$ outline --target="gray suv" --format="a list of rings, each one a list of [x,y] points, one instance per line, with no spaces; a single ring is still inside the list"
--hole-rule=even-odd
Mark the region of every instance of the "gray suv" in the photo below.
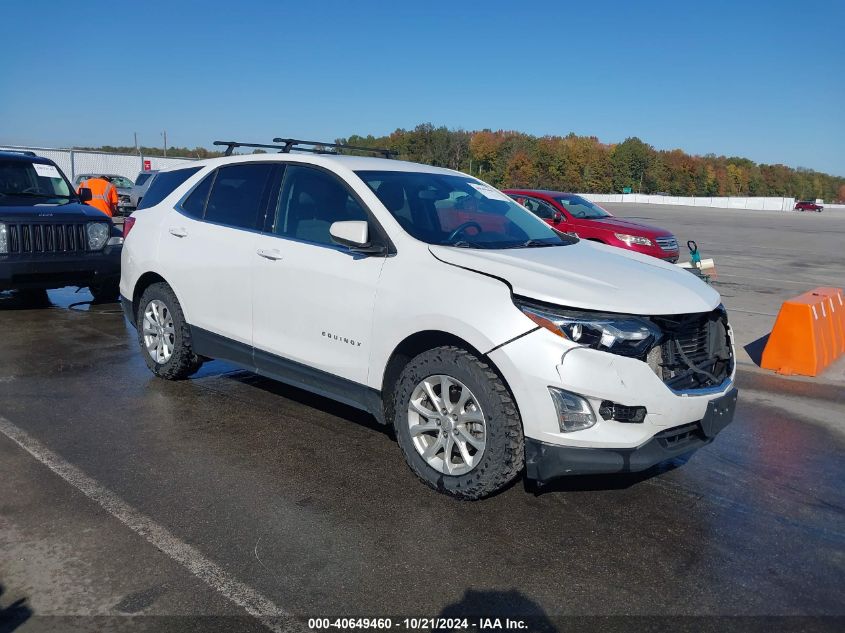
[[[129,201],[130,205],[133,209],[137,209],[142,199],[146,193],[154,177],[158,172],[158,170],[152,170],[139,172],[134,185],[129,194]]]

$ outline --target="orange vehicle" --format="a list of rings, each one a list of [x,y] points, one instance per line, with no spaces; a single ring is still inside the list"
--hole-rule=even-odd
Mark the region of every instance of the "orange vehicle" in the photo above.
[[[98,209],[110,217],[112,217],[116,211],[119,199],[116,187],[107,180],[100,178],[91,178],[81,183],[79,190],[86,188],[90,190],[92,195],[92,199],[86,203]]]

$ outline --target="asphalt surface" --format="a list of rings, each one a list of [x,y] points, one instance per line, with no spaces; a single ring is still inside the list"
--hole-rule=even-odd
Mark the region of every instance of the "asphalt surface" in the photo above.
[[[473,503],[456,501],[429,490],[413,477],[388,431],[360,412],[213,361],[191,380],[173,384],[152,377],[140,356],[134,331],[124,322],[116,304],[90,305],[87,292],[52,291],[50,307],[25,306],[12,294],[0,299],[0,630],[260,630],[275,623],[248,615],[271,610],[286,627],[290,617],[478,616],[527,618],[533,630],[567,629],[566,616],[836,616],[832,619],[764,621],[765,629],[841,630],[845,616],[845,459],[845,391],[836,380],[800,381],[771,376],[748,362],[740,367],[737,418],[713,443],[692,456],[637,476],[571,478],[537,492],[519,483],[491,499]],[[791,281],[816,284],[843,278],[842,224],[811,216],[766,222],[639,208],[637,216],[675,229],[681,239],[695,237],[706,254],[719,253],[728,308],[772,313],[781,293],[801,289],[795,284],[766,293],[759,277],[775,275],[773,263],[754,254],[763,245],[785,263]],[[739,620],[743,631],[764,622]],[[762,260],[766,275],[754,274]]]

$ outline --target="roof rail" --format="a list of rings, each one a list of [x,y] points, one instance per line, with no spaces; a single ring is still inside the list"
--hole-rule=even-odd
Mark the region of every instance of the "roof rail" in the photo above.
[[[379,148],[373,148],[333,143],[327,143],[284,138],[276,138],[272,141],[276,144],[264,144],[233,141],[214,141],[213,146],[226,146],[224,156],[230,156],[235,148],[241,147],[267,149],[277,149],[281,153],[288,153],[292,150],[322,154],[337,154],[337,152],[328,151],[324,148],[343,149],[381,154],[387,159],[398,154],[394,150]],[[309,147],[300,147],[304,145]]]
[[[283,146],[279,145],[248,143],[232,141],[214,141],[213,146],[226,146],[227,148],[224,153],[226,156],[230,156],[235,148],[240,147],[260,148],[269,149],[277,149],[282,150]]]
[[[335,143],[330,143],[277,137],[273,139],[273,143],[282,143],[284,148],[282,152],[287,153],[294,149],[301,151],[309,151],[317,153],[328,153],[318,148],[329,148],[353,150],[380,154],[387,158],[397,155],[397,151],[383,148],[376,148]],[[298,147],[302,145],[313,146],[310,148]]]

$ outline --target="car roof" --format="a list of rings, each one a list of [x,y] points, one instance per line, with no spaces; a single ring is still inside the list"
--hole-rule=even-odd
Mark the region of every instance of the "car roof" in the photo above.
[[[25,162],[45,164],[55,165],[54,161],[48,158],[40,156],[27,154],[22,151],[18,151],[0,150],[0,158],[7,160],[17,160],[21,162]]]
[[[362,156],[318,154],[292,153],[275,153],[226,156],[222,157],[188,162],[160,170],[164,172],[194,167],[217,166],[240,163],[276,161],[281,162],[294,162],[327,167],[340,166],[353,171],[394,171],[436,173],[447,175],[454,175],[462,173],[454,170],[417,163],[392,159]]]

